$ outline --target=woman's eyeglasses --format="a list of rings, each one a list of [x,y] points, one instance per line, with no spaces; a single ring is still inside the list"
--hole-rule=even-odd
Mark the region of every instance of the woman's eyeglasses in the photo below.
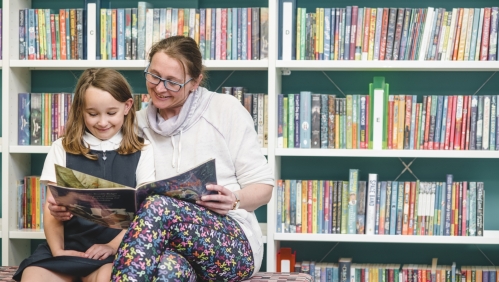
[[[176,92],[177,92],[189,82],[194,78],[191,78],[184,83],[180,83],[166,79],[164,79],[156,75],[149,73],[147,68],[144,72],[145,79],[150,83],[156,85],[157,85],[162,82],[163,82],[165,88],[171,91]]]

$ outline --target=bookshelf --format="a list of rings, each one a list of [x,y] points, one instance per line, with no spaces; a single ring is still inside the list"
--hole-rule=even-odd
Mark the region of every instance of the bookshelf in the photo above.
[[[80,71],[92,67],[106,67],[124,71],[133,71],[140,76],[140,72],[148,65],[146,60],[133,60],[129,61],[113,60],[19,60],[19,34],[18,30],[19,14],[19,9],[28,8],[50,8],[55,11],[61,8],[84,8],[84,0],[69,3],[61,0],[50,1],[26,0],[3,0],[1,4],[3,9],[3,55],[5,60],[0,60],[0,67],[2,71],[2,131],[0,149],[3,149],[2,160],[2,212],[3,216],[0,222],[0,235],[2,239],[2,265],[17,265],[32,252],[32,240],[45,238],[42,230],[18,230],[16,217],[18,204],[16,190],[16,181],[24,176],[31,174],[36,161],[44,156],[33,157],[48,153],[50,146],[17,146],[17,93],[24,92],[30,92],[37,87],[34,72]],[[225,61],[207,60],[203,62],[209,72],[216,71],[262,71],[267,73],[270,60]],[[235,5],[230,1],[200,1],[196,0],[182,1],[170,1],[167,6],[163,1],[148,1],[156,8],[169,6],[178,7],[202,8],[211,7],[231,7]],[[138,1],[113,1],[112,8],[136,7]],[[268,6],[267,1],[263,0],[254,4],[258,6]],[[266,233],[267,223],[260,223],[262,230]],[[268,155],[270,151],[266,148],[262,148],[262,153]],[[246,3],[238,3],[238,7],[246,7]]]
[[[317,93],[329,93],[336,90],[326,81],[321,81],[319,86],[309,84],[321,73],[339,74],[335,81],[343,79],[348,76],[372,79],[376,75],[383,75],[395,73],[446,74],[494,72],[499,70],[499,62],[495,61],[478,62],[448,61],[441,62],[429,61],[285,61],[277,59],[278,37],[278,0],[268,0],[264,6],[269,7],[269,51],[267,60],[245,61],[222,61],[208,60],[203,63],[209,71],[262,71],[267,72],[269,104],[268,121],[268,148],[262,149],[275,173],[276,180],[289,173],[287,164],[290,159],[301,161],[310,162],[310,171],[317,167],[316,160],[345,158],[353,162],[372,159],[381,161],[399,158],[422,158],[443,159],[499,160],[499,151],[453,151],[367,150],[277,149],[277,94],[295,93],[301,90],[310,90]],[[2,243],[2,265],[16,265],[31,253],[31,239],[45,239],[42,231],[17,229],[17,203],[16,180],[32,173],[32,155],[47,154],[49,146],[17,146],[17,93],[32,91],[32,71],[82,70],[91,67],[108,67],[123,71],[142,71],[147,64],[145,60],[125,61],[88,61],[84,60],[50,61],[18,60],[18,9],[32,7],[32,0],[2,0],[3,22],[3,59],[0,63],[2,74],[2,130],[0,151],[2,156],[2,218],[0,222],[0,235]],[[499,231],[486,230],[483,237],[382,236],[319,234],[287,234],[275,232],[276,197],[275,189],[273,197],[267,207],[267,224],[261,225],[264,232],[266,244],[266,271],[274,271],[276,254],[281,245],[295,242],[306,246],[308,242],[340,242],[376,244],[383,243],[394,244],[401,243],[438,245],[443,244],[469,245],[476,244],[499,245]],[[365,0],[356,2],[352,1],[341,1],[333,3],[335,7],[354,5],[375,7],[385,5],[396,7],[414,6],[418,7],[439,6],[429,1],[422,3],[401,2],[388,0],[380,1],[378,5]],[[233,6],[232,1],[199,0],[191,1],[173,1],[178,7],[191,6]],[[452,3],[455,7],[472,5],[478,7],[497,5],[494,0],[484,0],[470,4],[469,0]],[[318,0],[308,1],[298,0],[297,6],[324,7],[330,5],[328,1]],[[53,9],[66,8],[67,1],[59,0],[52,0],[47,4],[33,0],[39,6],[54,5]],[[414,87],[416,94],[422,95],[432,89],[432,85]],[[116,0],[127,7],[133,7],[137,1],[124,0]],[[151,1],[154,7],[166,7],[159,1]],[[352,87],[344,92],[355,93],[359,88]],[[476,90],[479,85],[472,85],[464,91]],[[305,172],[310,179],[319,178],[309,172]],[[255,5],[251,1],[242,1],[248,5]],[[83,0],[79,4],[75,7],[83,8]],[[363,93],[367,93],[367,83],[363,89]],[[355,166],[344,167],[345,171]],[[440,92],[445,86],[438,86]],[[349,79],[350,84],[356,79]],[[495,187],[485,186],[491,190]],[[461,81],[458,85],[467,84]],[[387,79],[388,83],[395,82]]]

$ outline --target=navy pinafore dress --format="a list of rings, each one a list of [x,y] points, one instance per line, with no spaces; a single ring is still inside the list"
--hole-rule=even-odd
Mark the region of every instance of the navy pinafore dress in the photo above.
[[[81,155],[77,155],[66,153],[66,167],[117,183],[132,187],[136,187],[136,169],[141,155],[141,151],[126,155],[121,155],[114,151],[101,151],[91,150],[91,153],[98,156],[98,160],[91,160]],[[14,280],[20,281],[25,268],[29,266],[38,266],[56,272],[76,277],[84,277],[90,274],[105,264],[113,262],[115,256],[110,256],[104,260],[99,260],[69,256],[65,256],[53,257],[47,242],[39,245],[31,256],[21,262],[19,268],[13,277]],[[114,229],[102,226],[87,220],[74,216],[73,218],[64,222],[64,246],[65,250],[73,250],[84,252],[94,244],[104,244],[109,242],[117,236],[121,231],[121,229]]]

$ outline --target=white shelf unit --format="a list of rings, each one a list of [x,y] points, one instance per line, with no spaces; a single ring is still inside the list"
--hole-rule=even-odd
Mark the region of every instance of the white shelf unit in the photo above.
[[[499,158],[499,151],[467,151],[445,150],[374,150],[346,149],[290,149],[275,148],[277,133],[277,94],[289,94],[283,92],[281,77],[291,71],[368,71],[373,72],[373,77],[376,71],[408,71],[437,72],[456,71],[454,72],[471,71],[483,72],[488,71],[499,71],[499,61],[353,61],[349,60],[337,61],[305,60],[277,60],[269,63],[269,111],[269,161],[273,159],[276,180],[281,178],[281,157],[358,157],[391,158],[461,158],[479,159]],[[401,243],[424,244],[499,244],[499,231],[493,230],[484,230],[484,236],[480,237],[446,236],[411,236],[328,234],[310,234],[304,233],[296,234],[275,232],[276,220],[276,204],[277,192],[274,188],[272,199],[267,208],[267,221],[268,225],[267,238],[267,271],[276,271],[275,258],[282,242],[345,242],[368,243],[390,243],[397,244]],[[323,0],[317,7],[335,7],[358,4],[350,0],[348,4],[333,4]],[[383,1],[367,4],[371,7],[383,7]],[[270,48],[269,53],[277,56],[277,45]],[[271,30],[277,32],[278,21],[273,21]],[[298,3],[298,7],[307,6],[302,4]],[[495,6],[490,0],[489,5]],[[397,6],[403,7],[402,3]]]
[[[147,66],[147,61],[143,60],[135,60],[131,61],[121,60],[93,60],[91,61],[85,60],[12,60],[9,62],[11,68],[20,68],[34,70],[82,70],[93,67],[98,68],[106,67],[121,70],[144,70]],[[234,61],[228,60],[222,61],[206,60],[202,63],[209,70],[267,70],[268,66],[268,60],[254,61],[249,60],[243,61]]]
[[[375,150],[353,149],[275,149],[275,156],[279,157],[283,156],[332,157],[389,157],[393,158],[397,157],[404,158],[499,158],[499,151],[480,151],[458,150]]]
[[[274,236],[274,240],[285,241],[296,241],[319,242],[345,242],[368,243],[394,243],[433,244],[499,244],[499,231],[495,231],[485,230],[483,237],[457,236],[422,236],[400,235],[374,235],[352,234],[303,234],[281,233],[276,233]]]
[[[147,65],[147,61],[143,60],[126,61],[110,60],[103,61],[99,60],[90,61],[84,60],[18,60],[19,51],[18,36],[19,9],[31,8],[31,0],[2,0],[3,22],[2,28],[4,32],[3,41],[3,54],[4,61],[0,60],[0,67],[2,71],[2,142],[0,148],[3,148],[2,161],[2,211],[3,217],[0,223],[5,228],[0,228],[2,241],[2,265],[17,265],[31,253],[30,239],[45,239],[43,231],[37,230],[18,230],[17,225],[17,203],[16,181],[24,176],[31,174],[31,154],[45,154],[49,152],[50,146],[17,146],[17,93],[26,92],[31,92],[31,70],[82,70],[93,67],[106,67],[121,70],[144,70]],[[223,61],[209,60],[202,62],[208,71],[268,71],[271,60],[266,60]],[[262,148],[262,153],[268,155],[270,151],[266,148]],[[275,45],[275,34],[268,44]],[[271,1],[271,9],[276,13],[275,4]],[[262,229],[266,232],[268,224],[261,224]],[[274,158],[269,158],[272,164]],[[58,0],[63,4],[63,0]]]
[[[9,238],[16,239],[45,239],[44,233],[43,230],[28,230],[24,229],[24,230],[15,229],[9,231]],[[264,236],[263,240],[265,244],[267,241],[267,236],[265,235],[267,231],[267,224],[265,223],[260,223],[260,228],[261,228],[264,235]]]
[[[499,61],[351,61],[347,60],[339,61],[321,61],[309,60],[287,61],[278,60],[275,66],[279,69],[307,71],[340,71],[338,70],[345,71],[495,71],[499,69]]]
[[[109,67],[120,70],[142,70],[147,66],[147,61],[40,61],[18,60],[18,10],[24,8],[31,8],[31,0],[3,0],[3,59],[0,63],[2,70],[2,185],[2,218],[0,222],[2,243],[2,265],[16,265],[31,253],[30,239],[44,239],[43,231],[17,230],[17,195],[15,188],[17,179],[30,174],[31,154],[48,153],[49,146],[17,146],[17,93],[31,91],[31,70],[81,70],[91,67]],[[278,19],[277,0],[268,0],[269,14],[269,46],[268,59],[259,61],[216,61],[208,60],[204,62],[208,70],[233,70],[237,71],[254,70],[268,70],[268,93],[269,97],[268,130],[269,134],[268,148],[262,149],[275,173],[275,180],[281,177],[281,157],[289,156],[302,157],[367,157],[382,158],[409,157],[442,158],[499,158],[499,152],[465,151],[419,151],[397,150],[382,151],[370,150],[332,150],[310,149],[276,149],[277,123],[277,94],[281,93],[281,78],[283,71],[495,71],[499,70],[499,62],[437,62],[403,61],[277,61],[278,31]],[[499,244],[499,232],[486,230],[484,237],[436,237],[414,236],[387,236],[304,234],[291,234],[275,233],[276,196],[274,191],[273,198],[267,206],[267,224],[263,225],[267,250],[267,271],[275,271],[275,257],[282,241],[297,241],[391,243],[437,244],[444,243],[467,244]],[[331,5],[324,0],[322,6]]]

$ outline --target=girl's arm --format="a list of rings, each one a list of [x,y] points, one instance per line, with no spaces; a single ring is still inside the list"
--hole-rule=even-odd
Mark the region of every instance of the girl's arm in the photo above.
[[[48,207],[48,200],[44,206],[44,212],[43,216],[44,224],[44,231],[46,238],[47,242],[49,246],[53,256],[60,256],[64,255],[84,257],[85,254],[81,252],[69,250],[64,250],[64,227],[62,222],[52,216]],[[52,193],[51,195],[50,189],[47,189],[47,198],[52,198]]]

